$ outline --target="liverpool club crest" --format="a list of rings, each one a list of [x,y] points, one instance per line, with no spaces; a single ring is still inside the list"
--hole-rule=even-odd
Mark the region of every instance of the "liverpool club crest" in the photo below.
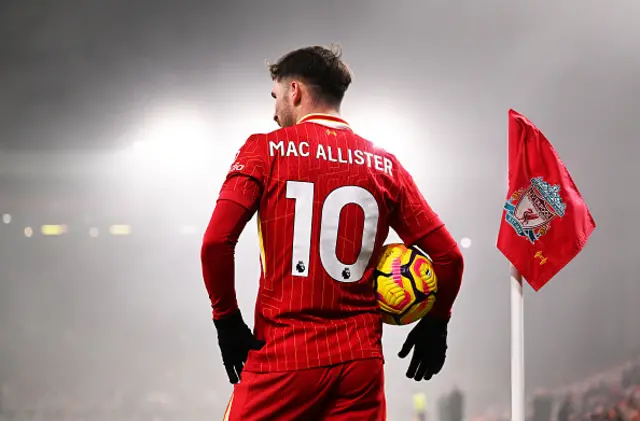
[[[504,209],[506,210],[505,219],[514,229],[518,235],[525,237],[533,244],[550,229],[552,220],[557,217],[561,217],[565,216],[566,206],[562,201],[560,194],[560,186],[556,185],[551,185],[545,182],[542,177],[532,178],[528,187],[517,190],[505,204]]]

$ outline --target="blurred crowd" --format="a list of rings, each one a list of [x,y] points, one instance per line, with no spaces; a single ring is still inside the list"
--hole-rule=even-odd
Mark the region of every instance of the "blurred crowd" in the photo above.
[[[640,421],[640,360],[628,363],[579,382],[554,391],[539,391],[531,398],[528,408],[527,421]],[[508,421],[510,417],[510,411],[504,409],[500,411],[491,409],[481,416],[474,419],[474,421]]]
[[[608,381],[604,379],[595,384],[590,385],[583,391],[574,392],[568,391],[558,405],[557,421],[636,421],[640,421],[640,361],[628,365],[612,380]]]

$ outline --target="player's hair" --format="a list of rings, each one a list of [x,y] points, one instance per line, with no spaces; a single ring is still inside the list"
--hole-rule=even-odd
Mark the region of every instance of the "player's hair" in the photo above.
[[[313,89],[316,99],[329,105],[339,106],[345,93],[352,81],[352,76],[348,66],[341,60],[342,52],[340,46],[334,45],[329,48],[318,46],[311,46],[292,51],[281,57],[276,63],[268,65],[272,80],[277,81],[289,78],[299,78]]]

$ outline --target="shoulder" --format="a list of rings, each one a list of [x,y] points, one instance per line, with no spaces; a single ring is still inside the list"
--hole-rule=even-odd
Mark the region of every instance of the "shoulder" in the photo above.
[[[269,132],[263,133],[253,133],[247,137],[241,149],[250,149],[266,151],[269,147],[269,143],[279,140],[287,140],[296,135],[295,130],[290,127],[282,128]]]

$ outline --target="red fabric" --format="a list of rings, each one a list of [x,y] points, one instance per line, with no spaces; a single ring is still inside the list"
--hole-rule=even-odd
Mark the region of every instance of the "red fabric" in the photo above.
[[[449,319],[451,314],[452,307],[461,286],[464,264],[463,257],[455,240],[444,225],[417,241],[416,244],[419,248],[428,254],[433,263],[434,271],[436,273],[438,281],[438,290],[436,302],[430,312],[432,316],[443,319]]]
[[[242,231],[247,223],[251,218],[253,212],[235,202],[228,200],[218,200],[203,239],[201,251],[201,259],[204,282],[212,305],[213,318],[218,319],[223,318],[237,311],[238,307],[235,290],[234,273],[234,256],[235,246]]]
[[[310,121],[267,134],[251,136],[240,150],[219,196],[250,208],[252,201],[245,198],[259,191],[258,217],[262,270],[256,305],[254,329],[257,338],[266,340],[266,346],[259,351],[250,353],[244,370],[252,372],[264,372],[305,369],[382,356],[381,338],[382,323],[371,282],[376,256],[392,227],[406,243],[411,245],[443,224],[426,202],[411,177],[394,156],[376,147],[347,128],[332,128]],[[260,188],[247,187],[248,180],[252,180]],[[298,228],[294,245],[294,224]]]
[[[236,384],[225,415],[225,420],[264,421],[272,420],[277,421],[315,420],[336,421],[386,421],[386,403],[384,393],[384,377],[382,359],[367,359],[333,366],[304,370],[267,373],[255,373],[243,371],[240,383]]]
[[[262,184],[254,178],[245,174],[233,172],[228,175],[221,188],[218,200],[231,200],[242,206],[253,213],[257,210],[262,193]]]
[[[596,225],[584,201],[566,168],[553,148],[542,132],[525,117],[510,109],[509,116],[509,189],[499,233],[497,246],[501,251],[533,288],[537,291],[574,258],[583,248]],[[553,197],[560,198],[556,202]]]

